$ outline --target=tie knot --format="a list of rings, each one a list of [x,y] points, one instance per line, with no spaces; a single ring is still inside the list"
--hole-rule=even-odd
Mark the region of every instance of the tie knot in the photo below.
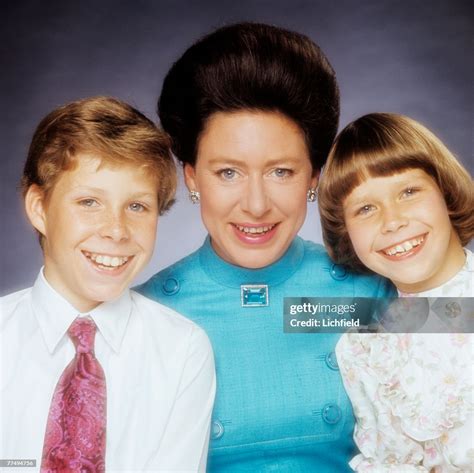
[[[96,330],[96,326],[93,320],[89,318],[81,318],[77,317],[73,322],[68,330],[68,334],[72,341],[76,349],[76,353],[94,353],[94,343]]]

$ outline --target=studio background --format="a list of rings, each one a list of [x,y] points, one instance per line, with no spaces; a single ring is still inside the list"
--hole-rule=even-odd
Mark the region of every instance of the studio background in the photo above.
[[[198,38],[215,28],[238,21],[259,21],[293,29],[308,35],[324,50],[336,71],[341,91],[341,128],[360,115],[375,111],[403,113],[421,121],[436,133],[473,174],[474,168],[472,157],[472,96],[473,68],[472,53],[473,11],[472,2],[447,0],[419,1],[363,0],[359,1],[281,0],[196,1],[146,0],[58,1],[20,0],[3,5],[1,21],[1,67],[0,88],[2,97],[1,130],[1,197],[4,204],[2,211],[0,296],[32,285],[41,265],[42,257],[36,236],[25,217],[18,185],[30,140],[38,121],[54,108],[72,100],[97,95],[109,95],[125,100],[156,121],[156,102],[165,73],[179,55]],[[200,219],[199,208],[189,202],[181,179],[175,206],[159,223],[157,245],[153,259],[138,281],[142,281],[200,246],[206,234]],[[307,220],[300,234],[304,238],[322,242],[317,205],[309,203]]]

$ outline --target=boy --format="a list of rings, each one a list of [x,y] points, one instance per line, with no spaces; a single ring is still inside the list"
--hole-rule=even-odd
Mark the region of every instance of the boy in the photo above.
[[[167,139],[146,117],[125,103],[104,96],[71,103],[55,110],[42,120],[33,137],[22,180],[26,214],[39,235],[45,263],[33,287],[2,298],[0,323],[1,361],[0,381],[1,425],[0,459],[35,460],[41,471],[102,471],[106,470],[204,471],[215,386],[213,357],[208,338],[201,329],[175,312],[128,289],[129,284],[150,259],[154,248],[157,219],[171,204],[176,185],[176,174]]]

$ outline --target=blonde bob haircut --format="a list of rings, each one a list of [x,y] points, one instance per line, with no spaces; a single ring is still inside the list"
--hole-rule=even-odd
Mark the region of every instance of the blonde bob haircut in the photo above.
[[[102,165],[113,166],[129,166],[140,167],[156,179],[158,186],[157,200],[160,216],[172,205],[177,183],[176,168],[171,154],[169,137],[150,120],[137,110],[122,101],[108,97],[98,96],[69,103],[54,110],[45,117],[39,124],[32,139],[22,177],[21,185],[24,196],[31,185],[36,185],[43,191],[46,202],[57,181],[63,172],[75,169],[81,154],[93,154],[101,159]]]
[[[472,178],[440,140],[432,132],[416,121],[405,116],[385,113],[372,113],[364,116],[347,125],[337,137],[330,152],[319,186],[319,207],[322,225],[324,242],[331,257],[334,261],[361,272],[369,271],[358,258],[353,248],[345,225],[343,207],[345,200],[354,189],[368,178],[390,176],[411,169],[421,169],[434,179],[443,195],[448,209],[451,222],[463,246],[469,243],[474,233],[474,190]]]

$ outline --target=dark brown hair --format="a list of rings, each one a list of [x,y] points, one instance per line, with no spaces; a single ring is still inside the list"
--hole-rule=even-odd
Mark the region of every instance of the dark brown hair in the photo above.
[[[158,106],[158,111],[162,126],[171,135],[173,151],[180,162],[195,165],[199,140],[210,116],[216,112],[257,111],[279,112],[294,121],[304,133],[313,169],[318,172],[324,163],[337,130],[339,115],[339,92],[334,72],[326,57],[315,43],[304,35],[273,26],[254,23],[241,23],[218,29],[192,45],[172,67],[165,78]]]

